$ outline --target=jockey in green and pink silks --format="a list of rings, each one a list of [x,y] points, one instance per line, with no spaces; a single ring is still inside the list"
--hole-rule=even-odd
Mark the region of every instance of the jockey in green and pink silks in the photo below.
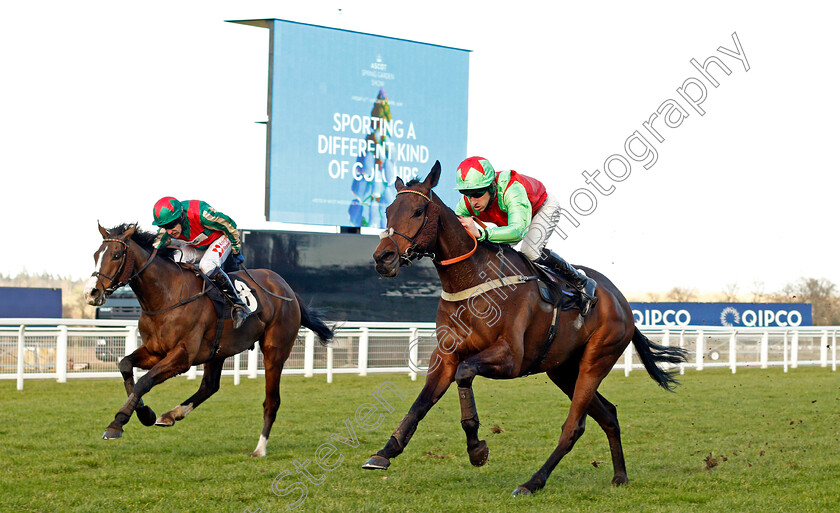
[[[212,280],[233,304],[233,320],[234,328],[238,328],[247,318],[248,310],[236,291],[228,276],[222,269],[222,265],[231,253],[237,265],[244,262],[241,252],[240,236],[235,223],[230,217],[214,209],[205,202],[197,200],[179,201],[173,197],[164,197],[157,201],[153,208],[154,224],[160,228],[154,243],[156,249],[165,246],[176,248],[175,259],[180,262],[198,264],[199,269]]]
[[[477,156],[464,159],[456,171],[456,189],[463,194],[455,209],[464,228],[479,240],[508,244],[522,243],[519,251],[530,260],[554,269],[581,293],[581,315],[586,316],[597,301],[595,294],[597,286],[596,282],[574,267],[557,254],[545,248],[558,220],[560,204],[546,189],[542,182],[534,178],[509,170],[497,172],[488,160]],[[496,225],[485,228],[477,226],[473,218]]]

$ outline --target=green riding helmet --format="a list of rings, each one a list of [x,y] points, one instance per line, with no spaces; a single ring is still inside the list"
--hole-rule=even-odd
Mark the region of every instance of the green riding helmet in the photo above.
[[[155,203],[153,210],[154,220],[152,224],[156,226],[163,226],[179,219],[183,213],[183,208],[180,201],[173,197],[163,197]]]
[[[466,159],[458,166],[456,180],[456,189],[460,191],[483,189],[488,187],[494,183],[496,175],[495,171],[491,163],[487,160],[481,157],[474,156]]]

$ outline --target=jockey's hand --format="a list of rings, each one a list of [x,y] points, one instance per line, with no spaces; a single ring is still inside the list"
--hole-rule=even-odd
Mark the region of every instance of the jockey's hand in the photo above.
[[[473,235],[473,237],[479,237],[479,230],[472,217],[458,217],[461,224],[465,229],[465,230]]]
[[[234,253],[232,256],[233,261],[238,265],[240,265],[244,264],[244,256],[240,253]]]

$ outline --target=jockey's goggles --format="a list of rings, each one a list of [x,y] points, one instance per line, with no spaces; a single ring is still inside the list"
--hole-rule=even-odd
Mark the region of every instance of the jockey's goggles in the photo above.
[[[179,218],[167,224],[161,226],[166,230],[169,230],[174,229],[177,225],[182,223],[182,219],[180,216]]]
[[[461,191],[464,195],[470,198],[479,198],[488,192],[489,192],[489,188],[484,188],[480,189],[476,189],[468,190]]]

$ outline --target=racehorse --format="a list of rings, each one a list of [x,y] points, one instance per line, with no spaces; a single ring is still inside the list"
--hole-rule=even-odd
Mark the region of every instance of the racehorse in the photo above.
[[[528,495],[544,487],[551,472],[584,432],[586,414],[592,417],[607,435],[614,469],[612,484],[620,485],[628,481],[615,406],[596,390],[631,341],[651,378],[668,391],[676,382],[671,372],[661,369],[657,364],[684,362],[688,353],[679,348],[661,346],[650,341],[635,326],[631,307],[618,289],[602,274],[585,266],[581,268],[597,282],[597,304],[584,319],[577,310],[560,311],[542,300],[537,282],[526,277],[534,272],[525,258],[506,245],[479,244],[461,225],[456,215],[432,191],[440,178],[440,162],[436,162],[424,181],[413,180],[406,184],[396,179],[397,197],[386,210],[388,227],[380,236],[381,240],[373,255],[377,272],[384,277],[393,277],[414,258],[431,256],[444,289],[436,314],[438,344],[430,356],[425,386],[382,450],[375,454],[362,466],[366,469],[387,469],[391,459],[402,453],[421,420],[455,380],[458,386],[462,427],[465,432],[469,459],[474,466],[482,466],[490,456],[486,443],[478,438],[479,423],[472,386],[475,376],[502,380],[544,372],[572,401],[556,448],[542,467],[529,480],[515,489],[513,495]]]
[[[231,319],[222,321],[207,293],[205,279],[171,259],[172,249],[152,250],[155,234],[138,230],[136,225],[123,224],[109,230],[99,226],[103,241],[94,254],[96,268],[83,291],[89,305],[100,306],[115,289],[127,284],[133,289],[142,308],[138,326],[143,345],[119,362],[128,398],[102,436],[106,439],[121,438],[124,426],[135,411],[143,425],[173,426],[219,389],[224,360],[249,348],[258,340],[264,357],[265,379],[264,424],[253,456],[265,456],[268,438],[280,404],[279,384],[284,363],[289,356],[301,325],[313,331],[325,345],[335,333],[315,312],[307,308],[281,277],[272,271],[264,269],[232,273],[230,278],[246,283],[260,306],[239,329],[233,330]],[[153,410],[144,404],[142,398],[152,387],[198,364],[204,364],[204,374],[198,391],[184,402],[157,418]],[[133,367],[149,371],[134,383]]]

